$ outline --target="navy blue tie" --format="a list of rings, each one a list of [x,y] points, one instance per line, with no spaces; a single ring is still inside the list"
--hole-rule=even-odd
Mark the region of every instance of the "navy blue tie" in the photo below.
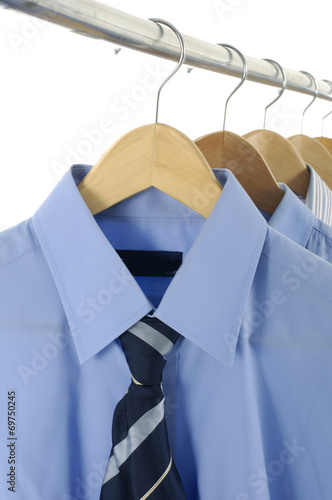
[[[177,332],[156,318],[147,316],[140,321],[119,337],[131,373],[132,381],[127,392],[115,408],[113,419],[112,434],[113,444],[101,491],[100,500],[176,500],[185,500],[186,496],[182,483],[172,457],[169,446],[164,411],[164,395],[162,389],[162,371],[166,362],[164,356],[169,353],[179,336]]]

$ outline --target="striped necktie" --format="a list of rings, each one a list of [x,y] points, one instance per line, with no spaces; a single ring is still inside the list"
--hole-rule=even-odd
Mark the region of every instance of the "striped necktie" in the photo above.
[[[100,500],[176,500],[185,500],[186,497],[182,483],[172,458],[169,446],[164,411],[164,395],[162,389],[162,371],[166,362],[164,356],[169,353],[179,336],[177,332],[156,318],[146,316],[127,331],[119,337],[131,373],[132,381],[127,392],[117,405],[114,412],[112,431],[113,444],[101,491]]]

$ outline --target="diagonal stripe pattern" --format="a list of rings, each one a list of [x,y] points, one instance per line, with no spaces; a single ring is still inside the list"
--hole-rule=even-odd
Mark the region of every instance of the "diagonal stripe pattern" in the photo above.
[[[132,382],[127,392],[115,408],[113,419],[112,434],[113,444],[101,491],[100,500],[185,500],[186,496],[180,477],[172,458],[169,446],[164,411],[164,395],[162,389],[162,371],[166,362],[165,357],[170,351],[178,339],[179,334],[155,317],[146,316],[119,337],[132,377]]]

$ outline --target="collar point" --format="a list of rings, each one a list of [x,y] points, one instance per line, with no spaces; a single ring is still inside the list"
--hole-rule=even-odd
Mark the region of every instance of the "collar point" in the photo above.
[[[115,317],[112,321],[103,317],[92,327],[88,324],[84,324],[80,320],[80,324],[74,323],[75,327],[70,329],[71,331],[75,346],[79,362],[82,365],[105,348],[129,328],[151,311],[152,305],[145,300],[143,306],[141,305],[134,313],[128,313],[125,321],[120,315]],[[116,323],[115,319],[121,320],[117,323]]]

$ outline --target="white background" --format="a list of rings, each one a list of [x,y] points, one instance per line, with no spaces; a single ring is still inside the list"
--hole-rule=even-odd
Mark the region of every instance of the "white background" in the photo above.
[[[173,68],[174,63],[123,48],[118,55],[114,54],[115,45],[81,36],[65,29],[0,7],[0,52],[1,58],[0,101],[0,231],[31,216],[72,163],[94,164],[105,150],[121,135],[134,127],[154,121],[158,76],[154,80],[156,91],[143,85],[147,74],[157,75]],[[183,33],[214,43],[227,43],[237,46],[246,56],[274,59],[287,68],[312,72],[317,79],[332,79],[331,34],[331,3],[327,0],[281,0],[274,2],[262,0],[104,0],[105,4],[143,18],[158,17],[170,21]],[[180,129],[193,140],[202,135],[222,128],[224,102],[227,96],[238,82],[235,78],[196,69],[189,73],[184,65],[161,94],[159,120]],[[277,94],[277,88],[246,82],[229,105],[226,128],[240,134],[262,127],[264,108]],[[268,116],[267,127],[286,136],[300,133],[301,113],[312,98],[287,90]],[[307,114],[303,133],[313,136],[321,135],[321,118],[332,109],[332,103],[317,99]],[[325,122],[325,135],[332,137],[332,115]]]

